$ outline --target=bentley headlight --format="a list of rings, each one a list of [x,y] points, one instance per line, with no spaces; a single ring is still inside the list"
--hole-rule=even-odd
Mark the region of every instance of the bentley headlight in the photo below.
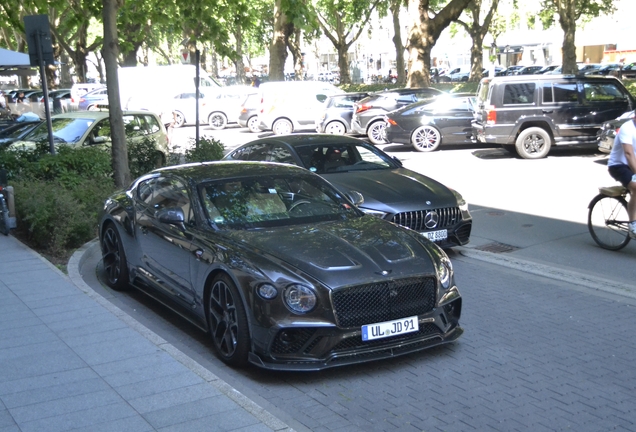
[[[286,288],[283,296],[286,306],[293,312],[301,314],[307,313],[314,309],[317,301],[316,296],[313,290],[303,285],[293,284]]]
[[[438,276],[441,286],[445,289],[449,289],[452,277],[452,265],[450,259],[442,259],[438,267]]]

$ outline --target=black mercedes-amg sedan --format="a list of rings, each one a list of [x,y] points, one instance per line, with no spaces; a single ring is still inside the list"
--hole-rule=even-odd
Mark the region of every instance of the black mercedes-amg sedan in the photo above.
[[[297,165],[321,175],[343,193],[352,190],[362,193],[363,200],[358,207],[364,212],[412,229],[434,241],[444,248],[463,245],[469,242],[472,225],[472,219],[466,202],[460,194],[431,178],[403,167],[400,160],[361,140],[351,137],[326,134],[292,134],[283,136],[273,136],[252,141],[227,154],[223,159],[232,160],[270,161]]]

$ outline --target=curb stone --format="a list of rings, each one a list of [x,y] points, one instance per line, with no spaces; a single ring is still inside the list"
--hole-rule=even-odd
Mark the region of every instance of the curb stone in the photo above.
[[[129,326],[183,365],[203,379],[240,406],[268,427],[275,431],[288,432],[295,432],[292,428],[257,404],[201,365],[192,359],[152,331],[124,312],[119,308],[100,295],[84,282],[79,270],[85,261],[89,251],[99,240],[94,239],[79,248],[71,257],[68,263],[68,277],[75,286],[123,321]],[[46,260],[40,257],[58,272],[67,277],[58,269]]]

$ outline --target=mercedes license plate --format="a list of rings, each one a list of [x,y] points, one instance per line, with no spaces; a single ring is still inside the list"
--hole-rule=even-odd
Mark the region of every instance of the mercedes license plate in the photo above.
[[[419,331],[419,324],[417,315],[412,317],[404,318],[396,320],[376,323],[362,326],[362,340],[367,341],[389,337]]]
[[[427,237],[429,240],[434,241],[439,241],[447,239],[447,230],[445,229],[443,230],[431,231],[427,232],[423,232],[421,233],[422,235]]]

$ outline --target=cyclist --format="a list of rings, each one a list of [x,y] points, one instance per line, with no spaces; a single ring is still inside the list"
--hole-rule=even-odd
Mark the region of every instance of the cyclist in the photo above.
[[[628,203],[628,214],[630,222],[629,234],[632,239],[636,239],[636,157],[634,149],[636,146],[636,118],[621,125],[619,132],[616,137],[608,161],[608,169],[611,176],[622,184],[630,191],[631,197]]]

